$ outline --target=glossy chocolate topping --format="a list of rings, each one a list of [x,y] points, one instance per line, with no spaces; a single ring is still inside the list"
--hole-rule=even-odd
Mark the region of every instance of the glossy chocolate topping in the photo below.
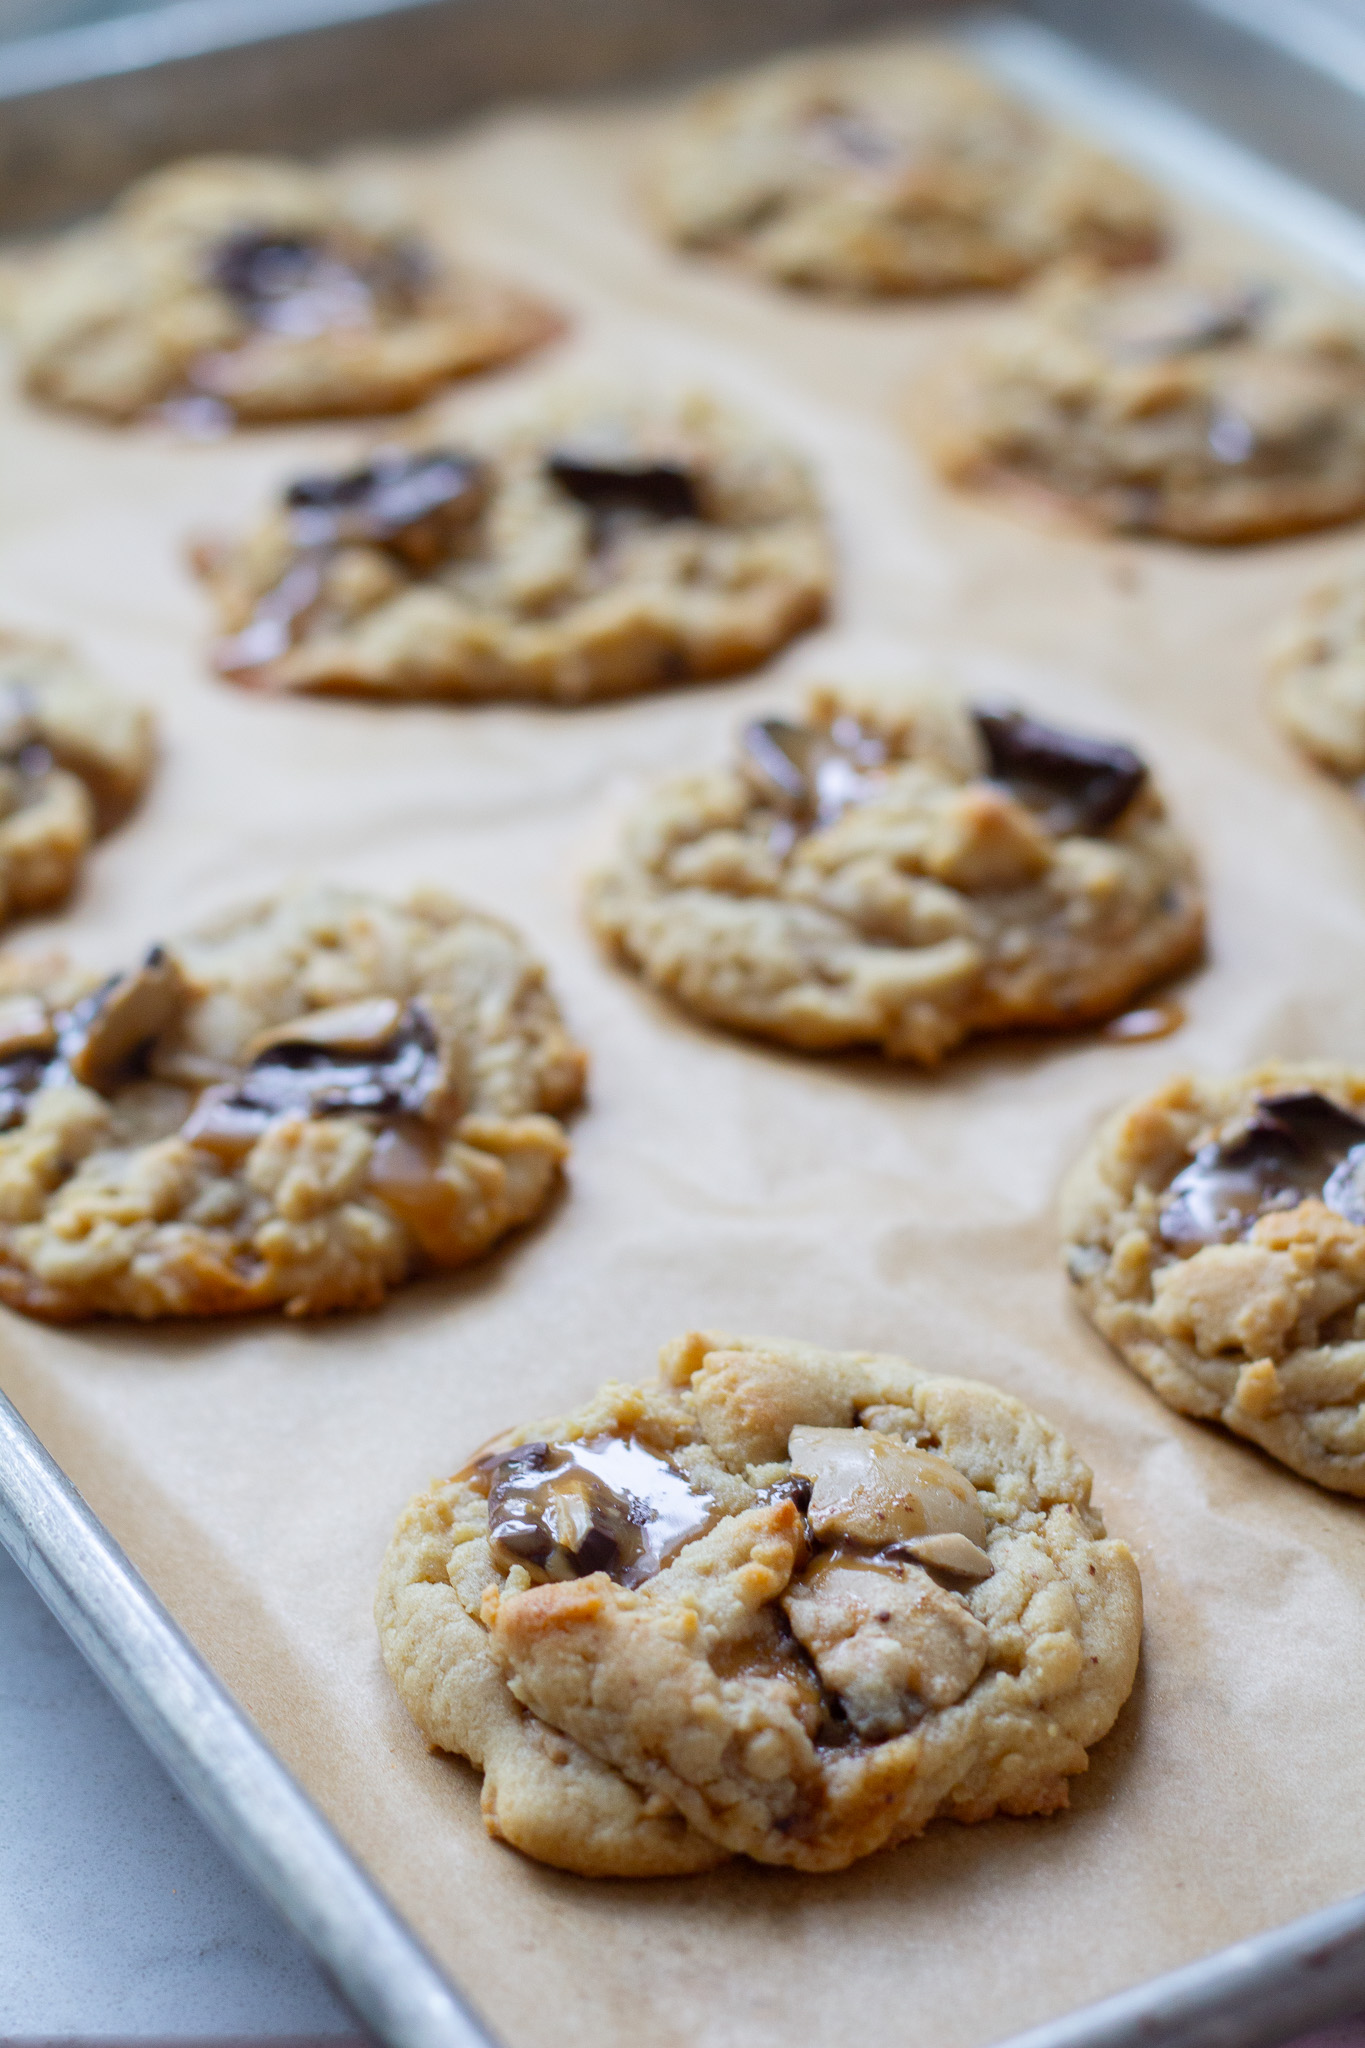
[[[874,795],[887,759],[885,744],[850,717],[840,717],[828,728],[803,725],[776,717],[755,721],[744,727],[741,737],[741,768],[758,796],[798,830],[817,830],[835,824],[845,811]]]
[[[628,453],[599,456],[592,448],[565,445],[549,453],[546,468],[561,488],[596,515],[635,513],[660,521],[695,520],[703,515],[694,477],[682,463],[645,456],[633,457]]]
[[[1037,815],[1045,829],[1059,838],[1070,834],[1097,835],[1121,817],[1148,777],[1144,762],[1132,749],[1120,743],[1090,738],[1048,726],[1008,707],[976,706],[974,716],[989,756],[989,775]]]
[[[1207,1143],[1172,1183],[1158,1224],[1162,1240],[1178,1250],[1196,1250],[1207,1245],[1230,1242],[1245,1234],[1263,1213],[1293,1208],[1314,1197],[1352,1223],[1365,1224],[1365,1123],[1315,1091],[1262,1098],[1242,1131],[1228,1141]]]
[[[712,1497],[696,1490],[673,1464],[634,1439],[604,1436],[565,1444],[531,1443],[494,1456],[476,1469],[488,1482],[489,1539],[495,1560],[506,1569],[521,1564],[558,1581],[603,1571],[622,1586],[635,1587],[658,1572],[683,1545],[704,1533],[720,1513]]]

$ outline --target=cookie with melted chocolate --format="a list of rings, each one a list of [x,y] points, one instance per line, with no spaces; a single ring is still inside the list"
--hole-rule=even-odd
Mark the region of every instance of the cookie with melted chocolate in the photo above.
[[[742,728],[732,767],[666,782],[628,821],[619,855],[589,886],[589,917],[602,938],[655,985],[709,1019],[814,1051],[865,1044],[929,1065],[974,1033],[1044,1026],[1069,1028],[1120,1013],[1141,990],[1191,963],[1201,949],[1203,902],[1190,847],[1168,817],[1148,765],[1123,741],[1048,725],[1010,705],[970,705],[926,683],[843,683],[810,692],[803,716],[763,716]]]
[[[481,1768],[488,1831],[541,1860],[592,1876],[645,1876],[700,1870],[731,1856],[827,1872],[920,1833],[932,1818],[1051,1812],[1066,1803],[1066,1781],[1110,1726],[1134,1680],[1142,1614],[1137,1571],[1125,1544],[1106,1540],[1084,1465],[1046,1422],[988,1385],[927,1374],[899,1357],[831,1352],[795,1342],[693,1333],[664,1347],[656,1382],[606,1386],[578,1412],[513,1433],[410,1503],[383,1566],[376,1611],[385,1664],[424,1738]]]
[[[1043,283],[1014,320],[944,372],[949,386],[921,407],[924,433],[944,473],[954,481],[1062,509],[1101,529],[1216,544],[1271,538],[1358,517],[1365,508],[1365,324],[1355,307],[1289,283],[1184,268],[1113,280],[1073,273]]]
[[[1275,1063],[1227,1080],[1182,1076],[1112,1117],[1068,1179],[1061,1208],[1068,1268],[1085,1311],[1122,1357],[1178,1411],[1220,1422],[1305,1476],[1333,1490],[1365,1496],[1365,1412],[1358,1359],[1365,1330],[1365,1073],[1348,1067]]]
[[[154,412],[197,431],[227,429],[237,422],[380,413],[415,406],[451,380],[509,359],[549,339],[561,322],[545,304],[481,272],[448,266],[398,222],[383,222],[336,178],[283,159],[226,156],[187,160],[139,180],[102,221],[55,244],[26,275],[16,309],[22,370],[30,393],[51,403],[121,422]]]
[[[55,965],[0,1000],[0,1168],[13,1195],[0,1231],[0,1300],[45,1319],[211,1315],[276,1308],[297,1316],[376,1305],[405,1278],[462,1264],[541,1210],[554,1190],[569,1145],[561,1122],[581,1092],[584,1057],[565,1031],[542,971],[510,928],[432,890],[396,904],[355,891],[317,886],[254,905],[149,951],[132,968],[91,984]]]
[[[0,921],[59,906],[72,893],[95,839],[122,821],[141,796],[154,766],[154,730],[151,712],[108,687],[68,645],[0,630]]]
[[[526,696],[573,702],[752,668],[821,616],[832,578],[828,541],[810,478],[800,460],[744,420],[702,397],[626,400],[561,398],[473,446],[377,451],[362,465],[294,480],[264,524],[239,542],[202,546],[195,557],[224,629],[213,658],[221,673],[252,688],[451,698]]]
[[[729,258],[775,282],[814,291],[871,296],[1010,286],[1068,254],[1119,266],[1154,256],[1162,238],[1162,210],[1154,192],[1132,173],[1052,126],[947,50],[924,46],[912,52],[839,53],[783,59],[703,92],[684,112],[657,163],[651,192],[662,229],[679,245]]]

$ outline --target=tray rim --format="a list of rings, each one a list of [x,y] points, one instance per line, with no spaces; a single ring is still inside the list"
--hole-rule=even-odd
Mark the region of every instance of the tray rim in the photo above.
[[[390,2048],[499,2048],[498,2042],[321,1814],[4,1393],[0,1390],[0,1542],[109,1689],[204,1823],[299,1936],[367,2033]],[[1159,163],[1180,157],[1186,186],[1358,285],[1365,286],[1365,218],[1172,103],[1166,96],[1105,66],[1103,15],[1127,0],[1103,0],[1085,44],[1028,18],[1035,0],[1016,0],[1017,11],[966,9],[954,29],[988,68],[1081,126],[1105,126],[1116,142]],[[1275,2048],[1295,2034],[1365,2008],[1365,1897],[1364,1891],[1008,2037],[994,2048]],[[163,25],[152,10],[0,45],[0,105],[277,38],[325,33],[389,15],[435,13],[465,0],[243,0],[183,0],[170,0]],[[1195,27],[1210,14],[1254,33],[1264,0],[1173,0]],[[1365,35],[1361,35],[1361,97],[1365,102]],[[1056,10],[1041,0],[1035,9],[1046,23]]]

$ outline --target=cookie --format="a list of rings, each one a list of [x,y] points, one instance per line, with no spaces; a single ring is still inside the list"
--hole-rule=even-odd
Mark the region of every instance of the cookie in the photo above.
[[[1283,730],[1318,764],[1346,778],[1365,776],[1365,577],[1358,571],[1310,592],[1277,637],[1270,656],[1268,679],[1270,708]]]
[[[1048,279],[965,366],[946,373],[957,389],[935,394],[933,419],[925,412],[925,432],[940,468],[951,481],[1005,491],[1067,509],[1099,529],[1213,544],[1253,541],[1320,527],[1365,513],[1365,323],[1355,311],[1286,285],[1193,271],[1113,281],[1075,272]]]
[[[215,656],[219,671],[234,680],[269,689],[471,699],[511,695],[575,702],[752,668],[822,615],[831,582],[831,556],[812,482],[797,457],[702,397],[667,406],[553,406],[478,446],[379,451],[358,469],[296,480],[264,524],[237,546],[201,546],[194,557],[226,630]]]
[[[95,836],[119,823],[139,798],[153,767],[154,735],[150,713],[106,687],[66,645],[0,629],[0,920],[58,906],[70,895]]]
[[[619,857],[589,884],[588,915],[597,932],[652,984],[701,1016],[811,1051],[874,1044],[890,1055],[931,1064],[971,1033],[1040,1026],[1068,1028],[1117,1013],[1137,991],[1197,959],[1202,944],[1203,904],[1190,849],[1169,820],[1143,761],[1126,745],[1059,731],[1006,706],[969,707],[941,690],[824,686],[810,693],[803,722],[762,718],[744,729],[733,766],[668,782],[628,820]]]
[[[1149,260],[1163,239],[1163,209],[1152,188],[1105,157],[1056,130],[947,51],[927,48],[912,53],[879,51],[781,61],[711,89],[692,102],[655,168],[651,193],[659,223],[683,247],[721,252],[786,285],[856,295],[909,294],[1012,285],[1062,256],[1081,254],[1113,265]]]
[[[23,379],[33,397],[113,421],[127,421],[160,406],[192,426],[360,414],[410,408],[451,379],[501,362],[547,339],[560,326],[556,315],[536,300],[476,271],[450,267],[361,189],[286,160],[243,157],[189,159],[137,182],[105,219],[64,239],[36,261],[20,288],[14,313]]]
[[[894,1355],[830,1351],[792,1341],[692,1333],[664,1347],[655,1383],[607,1386],[573,1415],[516,1431],[411,1502],[383,1563],[376,1613],[386,1666],[423,1735],[481,1769],[487,1830],[540,1860],[590,1876],[651,1876],[702,1870],[731,1856],[826,1872],[920,1834],[931,1820],[1053,1813],[1131,1691],[1138,1658],[1142,1592],[1128,1546],[1105,1538],[1086,1467],[1053,1427],[1016,1400],[980,1382],[933,1375]]]
[[[545,1208],[569,1147],[559,1119],[580,1097],[585,1058],[567,1035],[541,969],[512,929],[431,889],[394,904],[356,891],[318,885],[251,906],[148,953],[132,968],[92,985],[51,964],[7,963],[0,1006],[0,1300],[39,1318],[206,1316],[279,1308],[294,1316],[374,1306],[405,1277],[464,1264]]]
[[[1365,1070],[1330,1065],[1271,1063],[1228,1080],[1181,1076],[1113,1117],[1069,1177],[1061,1202],[1067,1266],[1086,1314],[1129,1364],[1177,1411],[1220,1422],[1306,1477],[1335,1490],[1365,1496]]]

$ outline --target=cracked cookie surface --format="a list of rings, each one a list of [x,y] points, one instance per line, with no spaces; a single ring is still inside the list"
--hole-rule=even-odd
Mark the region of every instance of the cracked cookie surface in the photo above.
[[[0,629],[0,921],[57,906],[70,895],[95,836],[119,823],[140,797],[154,765],[154,726],[149,711],[109,689],[67,645]]]
[[[1060,257],[1081,252],[1099,262],[1121,264],[1150,259],[1162,241],[1162,211],[1156,194],[1133,174],[1052,127],[949,52],[927,49],[786,60],[708,90],[692,104],[655,167],[651,196],[662,227],[681,246],[728,253],[780,283],[847,294],[886,295],[1012,285]]]
[[[1282,729],[1318,764],[1341,776],[1355,779],[1365,775],[1365,574],[1358,570],[1309,593],[1275,639],[1268,666],[1269,706]]]
[[[1141,1585],[1128,1546],[1105,1538],[1086,1467],[1052,1427],[1016,1400],[977,1382],[926,1373],[901,1357],[695,1332],[663,1348],[658,1380],[640,1387],[609,1384],[575,1414],[514,1432],[408,1506],[386,1555],[375,1611],[387,1668],[423,1734],[481,1769],[487,1830],[541,1860],[591,1876],[696,1872],[737,1854],[806,1871],[833,1870],[921,1833],[931,1820],[1049,1813],[1067,1804],[1067,1783],[1114,1720],[1134,1681],[1141,1623]]]
[[[1135,992],[1194,960],[1202,947],[1202,899],[1188,845],[1171,824],[1143,763],[1129,748],[1048,728],[1009,709],[970,708],[943,691],[879,686],[813,689],[802,723],[767,718],[746,728],[734,767],[666,783],[627,820],[619,857],[589,884],[588,917],[599,934],[649,981],[686,1007],[717,1022],[814,1051],[872,1043],[894,1056],[931,1064],[971,1033],[1040,1026],[1064,1028],[1117,1013]]]
[[[923,430],[941,469],[951,480],[1065,507],[1100,529],[1215,544],[1271,538],[1358,517],[1365,509],[1365,324],[1354,309],[1288,285],[1200,270],[1105,281],[1075,272],[1049,279],[951,375],[954,386]]]
[[[509,695],[575,702],[753,668],[822,615],[832,579],[831,554],[811,481],[800,459],[704,397],[615,406],[571,397],[468,447],[380,451],[359,469],[296,481],[267,521],[239,545],[203,548],[196,559],[227,635],[215,651],[219,670],[237,681],[268,689],[470,699]]]
[[[399,903],[320,885],[256,904],[151,950],[137,966],[102,983],[68,974],[59,964],[6,961],[0,991],[0,1300],[40,1318],[210,1316],[281,1307],[292,1316],[374,1306],[404,1278],[465,1263],[545,1207],[569,1147],[559,1119],[580,1097],[585,1059],[566,1033],[540,968],[511,928],[430,889]]]
[[[1365,1071],[1324,1064],[1271,1063],[1227,1080],[1181,1076],[1113,1116],[1073,1170],[1062,1193],[1061,1218],[1067,1266],[1085,1312],[1118,1352],[1170,1406],[1183,1413],[1221,1422],[1306,1477],[1335,1490],[1365,1496]]]
[[[137,182],[106,218],[65,238],[37,257],[21,280],[14,314],[26,389],[43,401],[123,422],[162,406],[192,426],[386,412],[410,408],[456,377],[500,363],[545,340],[558,329],[558,318],[537,300],[475,270],[449,267],[366,190],[282,159],[215,157],[185,161]]]

